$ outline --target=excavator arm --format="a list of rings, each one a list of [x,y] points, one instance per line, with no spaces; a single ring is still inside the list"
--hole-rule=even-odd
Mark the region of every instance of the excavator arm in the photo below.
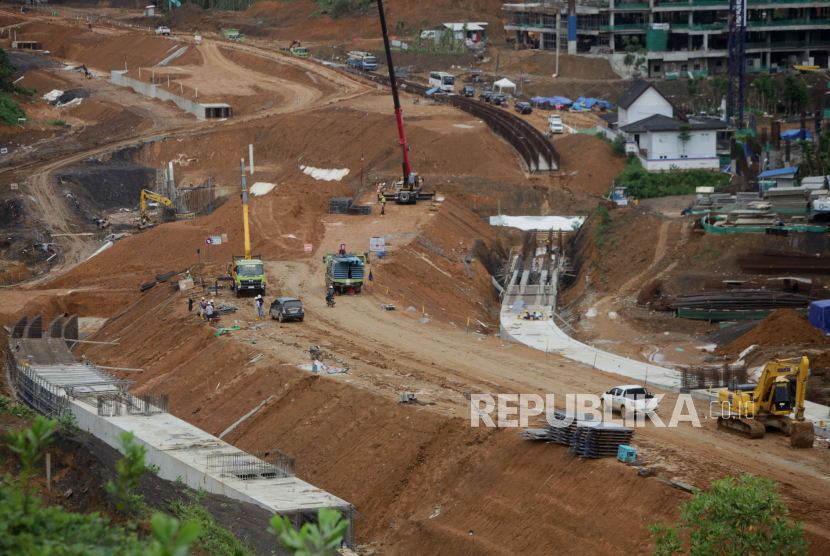
[[[174,208],[174,205],[172,201],[165,197],[145,189],[141,192],[140,205],[141,216],[144,217],[146,214],[146,204],[148,199],[154,201],[162,203],[170,208]]]

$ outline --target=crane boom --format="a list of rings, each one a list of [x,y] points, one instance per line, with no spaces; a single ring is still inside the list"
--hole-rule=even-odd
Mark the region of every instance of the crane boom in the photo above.
[[[244,238],[245,260],[252,260],[251,250],[249,228],[248,205],[247,200],[247,191],[245,170],[244,157],[241,161],[241,185],[242,189],[241,193],[243,213],[244,233]]]
[[[404,188],[409,182],[409,177],[411,173],[411,167],[408,153],[408,149],[402,116],[402,111],[399,98],[389,39],[388,32],[382,0],[378,0],[379,15],[382,29],[385,50],[394,104],[394,108],[396,117],[399,134],[399,140],[403,154],[403,176]]]

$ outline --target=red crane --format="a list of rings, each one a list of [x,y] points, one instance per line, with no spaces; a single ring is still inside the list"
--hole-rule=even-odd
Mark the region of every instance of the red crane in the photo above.
[[[403,178],[400,188],[392,198],[398,203],[403,204],[416,203],[419,197],[425,195],[431,198],[433,194],[422,194],[421,189],[423,182],[422,178],[412,171],[408,153],[409,149],[406,138],[394,67],[392,57],[387,27],[382,0],[378,0],[378,6],[391,87],[393,96],[395,114],[397,122],[400,143],[403,155]]]

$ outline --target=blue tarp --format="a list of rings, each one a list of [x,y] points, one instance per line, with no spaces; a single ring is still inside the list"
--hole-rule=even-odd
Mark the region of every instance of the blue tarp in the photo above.
[[[439,90],[438,88],[433,88],[426,91],[425,95],[428,96],[432,95],[433,94]]]
[[[544,97],[539,96],[530,98],[531,102],[542,104],[547,103],[551,104],[552,106],[559,105],[565,105],[572,104],[572,101],[564,97],[558,96],[548,97]]]
[[[789,130],[781,132],[780,136],[782,140],[801,140],[801,129],[796,129],[794,130]],[[812,135],[809,130],[805,130],[807,140],[812,140]]]
[[[770,170],[763,172],[756,177],[760,178],[767,178],[783,176],[788,176],[793,175],[797,173],[799,168],[797,167],[792,167],[788,168],[782,168],[778,169]]]
[[[808,316],[810,324],[821,331],[826,334],[830,331],[830,300],[822,300],[811,302],[809,309],[809,316]]]
[[[579,97],[576,102],[576,103],[580,104],[583,108],[588,109],[592,107],[597,104],[604,107],[609,109],[612,108],[612,104],[595,98],[589,97]]]

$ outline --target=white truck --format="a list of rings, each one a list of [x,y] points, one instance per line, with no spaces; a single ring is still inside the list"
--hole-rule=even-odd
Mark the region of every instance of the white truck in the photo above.
[[[348,55],[347,66],[367,71],[375,71],[377,68],[377,60],[375,56],[368,52],[362,51],[351,51]]]
[[[564,127],[562,123],[561,116],[557,114],[549,116],[548,121],[549,127],[551,132],[555,134],[559,134],[564,133]]]
[[[171,33],[169,28],[164,26],[160,26],[155,29],[155,34],[169,36]]]
[[[644,387],[639,385],[626,385],[616,387],[601,395],[601,399],[604,406],[617,411],[624,415],[636,413],[649,413],[657,411],[659,407],[659,400]]]

